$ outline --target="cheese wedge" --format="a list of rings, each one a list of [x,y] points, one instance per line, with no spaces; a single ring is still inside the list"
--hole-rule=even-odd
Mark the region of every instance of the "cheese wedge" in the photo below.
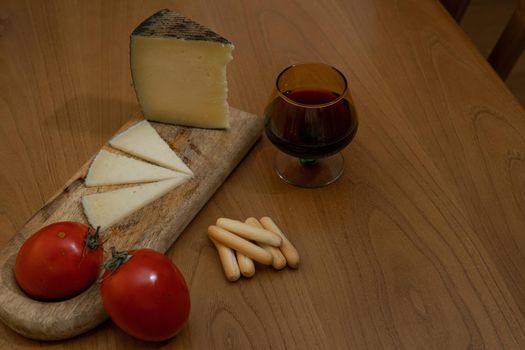
[[[128,157],[109,152],[103,149],[97,154],[90,167],[85,180],[85,185],[89,187],[95,186],[138,183],[151,182],[184,176],[186,175],[178,172]]]
[[[206,128],[229,128],[229,112],[227,100],[228,93],[226,71],[226,66],[232,59],[233,43],[205,27],[177,13],[164,9],[149,17],[132,32],[130,46],[130,63],[135,91],[143,113],[147,119],[175,124]]]
[[[184,176],[147,184],[83,196],[81,201],[84,211],[89,223],[94,227],[100,227],[101,232],[102,231],[132,214],[134,212],[158,199],[176,187],[188,180],[190,176]]]
[[[145,120],[132,126],[109,141],[110,145],[115,148],[140,158],[167,168],[184,173],[189,175],[193,175],[192,171],[185,164],[175,153],[170,147],[160,136],[154,128]]]

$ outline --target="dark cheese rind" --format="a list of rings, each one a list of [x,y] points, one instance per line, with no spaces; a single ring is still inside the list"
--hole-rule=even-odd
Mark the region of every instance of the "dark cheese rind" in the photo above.
[[[132,32],[132,36],[170,37],[186,40],[209,41],[225,44],[233,44],[223,37],[196,22],[168,9],[164,9],[159,11],[144,21]]]

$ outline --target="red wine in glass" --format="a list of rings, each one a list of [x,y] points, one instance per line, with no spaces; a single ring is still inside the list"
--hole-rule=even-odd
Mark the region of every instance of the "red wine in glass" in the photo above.
[[[332,91],[311,88],[285,91],[283,95],[289,100],[296,103],[291,103],[278,95],[268,106],[266,110],[265,130],[268,138],[278,149],[290,155],[302,159],[304,164],[316,163],[312,160],[323,158],[337,153],[351,142],[357,131],[358,122],[354,107],[347,99]]]
[[[292,65],[282,71],[278,76],[267,106],[265,110],[265,131],[268,138],[279,150],[276,154],[274,164],[277,174],[284,180],[296,186],[312,188],[324,186],[333,182],[342,174],[344,167],[344,160],[340,151],[350,143],[356,134],[358,125],[357,115],[348,90],[347,80],[339,70],[326,64],[318,63]]]

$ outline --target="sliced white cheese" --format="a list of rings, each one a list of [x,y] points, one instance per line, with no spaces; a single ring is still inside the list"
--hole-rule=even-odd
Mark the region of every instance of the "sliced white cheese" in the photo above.
[[[185,176],[152,183],[105,192],[92,194],[83,196],[81,201],[84,211],[89,223],[94,227],[99,227],[102,231],[130,215],[137,210],[151,203],[164,195],[190,178],[189,176]]]
[[[168,123],[207,128],[229,128],[229,112],[227,100],[228,89],[227,85],[226,66],[232,59],[233,43],[205,27],[181,15],[169,10],[161,10],[144,21],[132,32],[130,47],[130,62],[134,86],[144,116],[148,119]]]
[[[115,148],[153,163],[184,173],[189,175],[193,175],[192,171],[186,165],[175,153],[165,141],[160,136],[154,128],[145,120],[132,126],[109,141],[110,145]]]
[[[181,173],[148,163],[128,157],[109,152],[103,149],[97,154],[90,167],[85,180],[85,185],[89,187],[95,186],[138,183],[151,182],[184,176],[187,176]]]

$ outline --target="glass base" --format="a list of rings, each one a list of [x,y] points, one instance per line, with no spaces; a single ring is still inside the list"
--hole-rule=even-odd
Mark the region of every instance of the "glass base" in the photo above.
[[[313,188],[322,187],[330,184],[337,180],[342,175],[344,167],[344,159],[341,152],[328,157],[320,159],[301,159],[291,156],[279,151],[276,152],[274,167],[279,176],[285,181],[295,186],[307,188]]]

